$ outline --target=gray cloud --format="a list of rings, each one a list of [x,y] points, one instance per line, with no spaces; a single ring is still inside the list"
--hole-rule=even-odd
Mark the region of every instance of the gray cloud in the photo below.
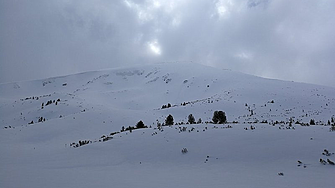
[[[335,86],[334,61],[335,40],[333,36],[335,32],[335,2],[326,0],[320,1],[299,1],[243,0],[236,1],[228,0],[196,0],[173,0],[169,1],[157,0],[128,0],[110,1],[106,0],[92,1],[87,0],[75,1],[67,1],[63,0],[53,1],[35,0],[29,1],[1,0],[0,8],[0,82],[7,82],[48,77],[78,72],[116,67],[126,65],[158,62],[165,61],[191,61],[221,68],[225,68],[265,77]]]

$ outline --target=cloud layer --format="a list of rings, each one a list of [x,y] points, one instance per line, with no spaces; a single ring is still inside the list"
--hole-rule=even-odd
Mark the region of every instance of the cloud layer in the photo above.
[[[91,70],[96,70],[127,65],[168,61],[191,61],[220,68],[225,68],[265,77],[321,84],[335,87],[334,69],[335,65],[335,1],[326,0],[314,1],[299,0],[295,1],[285,0],[211,0],[172,0],[168,1],[160,0],[120,0],[116,1],[102,0],[93,1],[87,0],[68,1],[64,0],[51,1],[39,0],[28,1],[8,0],[1,0],[0,8],[0,82],[6,82],[42,78]]]

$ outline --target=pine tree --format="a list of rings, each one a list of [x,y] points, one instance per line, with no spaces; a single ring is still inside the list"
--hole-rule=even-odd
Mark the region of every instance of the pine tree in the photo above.
[[[146,127],[143,122],[144,121],[139,121],[136,126],[136,128],[139,128],[137,129],[142,128],[146,128]]]
[[[165,121],[165,125],[173,125],[174,124],[174,120],[172,115],[170,114],[169,114],[166,119]]]
[[[194,116],[191,114],[188,116],[188,120],[189,124],[195,124],[196,123],[195,120]]]
[[[226,117],[225,112],[221,111],[215,111],[213,115],[213,116],[212,120],[214,124],[221,124],[226,123],[227,119],[226,121]]]

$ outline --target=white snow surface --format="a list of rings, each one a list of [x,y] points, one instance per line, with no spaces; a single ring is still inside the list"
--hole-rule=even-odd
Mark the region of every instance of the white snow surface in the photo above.
[[[319,163],[319,159],[335,161],[335,155],[323,156],[324,149],[335,153],[335,131],[331,132],[328,122],[335,114],[335,89],[330,87],[268,79],[191,63],[164,63],[158,64],[98,71],[32,81],[0,84],[0,187],[12,188],[41,187],[144,187],[148,188],[165,187],[259,187],[295,187],[300,188],[335,187],[335,165]],[[165,126],[161,130],[157,129],[157,122],[163,123],[168,114],[173,115],[175,123],[186,123],[189,114],[193,114],[196,119],[202,118],[203,123]],[[215,110],[225,111],[228,123],[219,125],[210,123]],[[135,126],[141,119],[149,128],[120,132],[121,127]],[[77,143],[81,140],[90,140],[89,144],[74,148],[71,143]],[[317,125],[303,126],[294,122],[309,123],[312,118]],[[161,107],[170,103],[172,107],[163,109]],[[182,148],[187,148],[187,153],[181,153]],[[108,141],[103,141],[103,137],[109,137]],[[40,117],[46,121],[38,122]],[[292,120],[292,127],[287,123]],[[184,126],[187,131],[180,131]],[[51,104],[45,105],[51,99]],[[282,122],[273,125],[275,121]],[[114,131],[119,133],[111,135]]]

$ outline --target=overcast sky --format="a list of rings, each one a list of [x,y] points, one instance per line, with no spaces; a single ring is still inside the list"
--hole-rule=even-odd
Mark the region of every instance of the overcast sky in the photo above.
[[[326,85],[335,87],[335,0],[329,0],[93,0],[0,0],[0,83],[36,79],[69,74],[91,70],[95,70],[147,63],[178,61],[190,61],[220,68],[229,69],[265,77]]]

